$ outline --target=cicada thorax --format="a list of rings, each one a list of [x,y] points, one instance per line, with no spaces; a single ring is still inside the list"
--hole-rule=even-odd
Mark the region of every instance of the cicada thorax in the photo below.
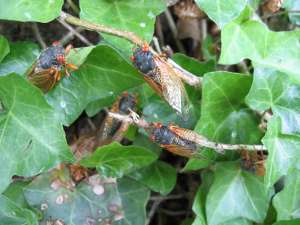
[[[37,61],[37,68],[35,69],[48,69],[52,67],[56,68],[58,70],[62,70],[64,65],[65,50],[62,45],[54,45],[50,47],[49,47],[42,51]]]
[[[123,134],[125,133],[129,126],[129,124],[124,122],[122,122],[108,115],[107,115],[104,120],[101,127],[98,135],[98,139],[101,144],[105,143],[106,144],[107,144],[113,141],[119,141],[123,138]],[[135,111],[136,109],[137,100],[135,95],[124,92],[114,103],[109,111],[113,113],[118,113],[124,115],[128,115],[132,112],[130,111]]]
[[[158,144],[163,148],[175,154],[180,155],[186,157],[190,157],[194,156],[197,152],[197,147],[195,143],[180,136],[176,133],[171,130],[168,126],[163,125],[159,123],[153,123],[151,129],[150,128],[151,136],[151,140]]]
[[[258,176],[264,176],[265,174],[265,170],[264,163],[265,157],[263,153],[264,152],[259,152],[253,151],[255,152],[249,152],[245,150],[242,150],[241,153],[241,157],[240,164],[242,169],[249,172],[256,174]]]
[[[188,101],[184,86],[181,80],[177,75],[176,72],[172,66],[168,64],[167,60],[163,57],[158,55],[154,55],[149,49],[148,45],[145,45],[136,49],[133,54],[132,60],[135,66],[144,76],[145,81],[162,97],[167,101],[170,106],[178,112],[182,114],[186,114],[188,109]]]
[[[71,44],[64,50],[63,46],[55,42],[52,46],[47,48],[43,50],[34,64],[27,74],[29,80],[35,85],[40,88],[45,92],[46,92],[53,88],[56,83],[61,79],[63,70],[69,77],[68,67],[69,68],[76,71],[77,67],[75,65],[67,63],[65,58],[71,48]]]

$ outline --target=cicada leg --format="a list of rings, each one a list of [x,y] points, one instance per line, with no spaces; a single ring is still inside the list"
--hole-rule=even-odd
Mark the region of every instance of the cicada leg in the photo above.
[[[76,65],[67,63],[65,66],[65,73],[69,78],[70,74],[68,70],[69,69],[73,70],[77,70],[78,68]]]
[[[66,46],[68,47],[65,48],[65,55],[68,55],[69,54],[71,49],[73,49],[73,46],[70,44]]]
[[[55,70],[54,77],[54,78],[56,82],[60,80],[61,78],[61,72],[59,70],[55,69],[53,70]]]

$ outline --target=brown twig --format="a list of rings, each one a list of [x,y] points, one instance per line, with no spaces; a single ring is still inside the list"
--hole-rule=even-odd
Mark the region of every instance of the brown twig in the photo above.
[[[164,14],[165,14],[168,24],[172,34],[174,40],[176,45],[180,52],[185,53],[185,50],[182,44],[178,39],[177,37],[178,35],[177,28],[173,18],[169,10],[170,9],[167,9]]]
[[[139,38],[138,36],[131,32],[123,31],[119,30],[109,27],[99,24],[95,24],[78,18],[64,12],[61,12],[60,19],[66,21],[66,22],[74,25],[83,27],[86,29],[94,31],[101,32],[109,34],[123,38],[135,44],[140,46],[143,45],[144,41]]]
[[[272,17],[281,16],[281,15],[290,14],[300,14],[300,10],[290,10],[288,11],[281,11],[274,13],[266,15],[261,17],[263,20],[268,19]]]
[[[235,144],[228,144],[220,143],[209,140],[205,137],[193,131],[189,131],[190,136],[189,140],[197,144],[197,145],[215,150],[217,152],[223,152],[223,150],[231,150],[235,151],[236,150],[257,151],[265,151],[267,150],[265,146],[263,145],[257,145]],[[148,128],[152,125],[143,119],[139,118],[137,114],[135,113],[130,114],[132,115],[120,115],[122,114],[107,112],[110,116],[119,120],[124,121],[128,123],[133,124],[139,127],[144,128]]]
[[[67,0],[67,2],[72,10],[77,14],[81,13],[80,12],[80,10],[75,3],[71,0]]]
[[[94,45],[82,35],[78,32],[71,26],[63,20],[60,18],[56,19],[67,29],[80,39],[82,42],[89,46]]]
[[[47,48],[47,46],[41,35],[37,24],[35,23],[33,23],[32,26],[33,31],[36,38],[42,48],[43,49]]]
[[[105,33],[110,34],[118,37],[123,38],[139,46],[142,46],[145,42],[135,34],[133,32],[123,31],[109,27],[106,26],[101,24],[95,24],[78,18],[68,14],[64,12],[61,12],[61,16],[60,16],[59,20],[67,22],[67,23],[82,27],[86,28],[84,29]],[[193,86],[199,86],[201,83],[201,78],[198,77],[182,68],[172,60],[168,58],[168,63],[169,63],[178,71],[177,75],[184,81],[189,84]],[[151,47],[151,51],[154,55],[158,55],[157,51],[156,53]]]
[[[150,210],[148,214],[148,217],[145,223],[145,225],[149,225],[156,212],[160,205],[160,203],[164,200],[156,200],[152,205]]]
[[[67,34],[62,37],[59,41],[62,45],[64,45],[70,42],[70,40],[72,40],[74,38],[75,34],[72,30],[71,32],[70,30]],[[74,31],[77,31],[75,32],[80,33],[85,30],[83,27],[76,27]]]

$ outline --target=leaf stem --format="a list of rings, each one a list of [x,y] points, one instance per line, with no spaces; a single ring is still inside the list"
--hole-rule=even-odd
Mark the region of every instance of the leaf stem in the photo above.
[[[223,152],[223,150],[230,150],[234,151],[238,150],[255,151],[265,151],[267,150],[265,146],[263,145],[257,145],[235,144],[227,144],[215,142],[208,139],[202,135],[190,130],[189,132],[190,136],[189,141],[191,141],[202,147],[210,148],[214,150],[219,153]],[[118,120],[133,124],[139,127],[144,128],[148,128],[152,125],[143,119],[139,118],[137,114],[133,112],[129,115],[123,115],[116,113],[108,112],[109,116],[110,116]]]
[[[133,32],[123,31],[100,24],[95,24],[85,20],[80,19],[62,11],[60,16],[59,21],[64,21],[70,24],[72,24],[78,26],[83,27],[88,30],[100,32],[113,35],[118,37],[123,38],[139,46],[141,46],[146,42],[143,40],[135,34]],[[185,82],[192,86],[200,86],[202,81],[201,78],[187,71],[181,67],[172,60],[168,58],[167,62],[175,69],[177,73],[176,74]],[[151,48],[151,52],[155,55],[159,54],[152,49]]]
[[[84,27],[85,28],[89,30],[106,33],[109,34],[123,38],[124,38],[133,43],[139,45],[143,45],[144,41],[138,37],[138,36],[131,32],[123,31],[119,30],[99,24],[95,24],[78,18],[66,13],[62,11],[60,17],[60,18],[68,23],[78,26]]]

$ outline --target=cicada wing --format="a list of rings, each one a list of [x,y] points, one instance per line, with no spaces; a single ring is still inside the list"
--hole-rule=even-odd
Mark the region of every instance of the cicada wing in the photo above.
[[[168,127],[169,129],[170,130],[177,135],[182,138],[195,143],[197,138],[197,133],[194,132],[196,131],[191,131],[191,130],[179,127],[175,125],[170,124]],[[203,137],[199,137],[199,139],[201,138]]]
[[[197,152],[193,150],[182,146],[176,145],[161,145],[162,148],[164,148],[170,152],[174,154],[189,158],[193,157],[197,155]]]
[[[45,92],[47,92],[53,88],[56,82],[55,76],[55,71],[54,71],[51,69],[46,69],[36,72],[34,72],[34,71],[28,74],[28,80],[33,84],[41,89]]]
[[[142,75],[144,76],[144,80],[149,84],[152,89],[153,87],[153,89],[159,96],[163,97],[163,95],[162,86],[154,80],[148,76],[146,75]]]
[[[181,114],[186,115],[187,115],[189,108],[189,103],[187,95],[183,84],[180,78],[176,76],[176,74],[171,66],[167,64],[167,62],[160,58],[155,56],[154,60],[159,71],[161,78],[162,92],[165,99],[170,105],[174,109]]]
[[[26,71],[26,75],[27,77],[32,76],[32,75],[34,72],[37,66],[37,60],[35,60],[35,61],[30,68]]]

